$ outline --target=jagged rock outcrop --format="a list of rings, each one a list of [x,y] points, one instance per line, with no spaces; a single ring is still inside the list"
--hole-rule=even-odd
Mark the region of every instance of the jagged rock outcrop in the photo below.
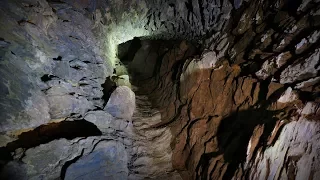
[[[78,138],[71,140],[62,139],[53,141],[47,144],[43,144],[37,147],[29,149],[24,153],[24,157],[21,157],[20,161],[13,161],[7,164],[6,169],[2,175],[2,178],[7,179],[11,179],[17,176],[21,177],[17,179],[53,179],[60,177],[67,179],[73,179],[80,178],[88,179],[92,178],[109,179],[120,179],[128,176],[128,170],[127,166],[128,158],[123,144],[119,142],[108,139],[108,137],[100,136],[102,137]],[[76,160],[76,163],[71,163]],[[15,169],[17,165],[19,168]]]
[[[79,114],[83,116],[85,112],[102,106],[103,102],[101,98],[102,94],[102,89],[101,85],[104,81],[106,76],[112,75],[112,67],[103,60],[103,53],[99,48],[99,42],[91,31],[92,21],[85,17],[83,13],[72,10],[67,4],[54,3],[49,5],[46,1],[29,1],[21,2],[1,1],[1,42],[6,43],[1,49],[1,100],[2,104],[1,117],[1,132],[8,131],[14,131],[22,129],[33,128],[59,118],[65,118],[73,114]]]
[[[30,0],[14,1],[5,0],[0,2],[0,152],[0,179],[208,179],[320,179],[319,125],[320,111],[319,65],[320,37],[320,4],[318,0],[298,1],[278,0],[266,1],[262,0],[230,1],[191,0],[123,1],[112,0],[102,1],[91,0],[75,1]]]

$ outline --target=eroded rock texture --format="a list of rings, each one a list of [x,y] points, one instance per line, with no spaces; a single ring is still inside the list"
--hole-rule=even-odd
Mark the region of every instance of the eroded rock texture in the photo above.
[[[180,44],[168,51],[162,58],[160,67],[154,69],[159,71],[156,77],[145,79],[140,76],[133,76],[138,78],[139,90],[137,94],[141,93],[148,96],[154,108],[159,109],[163,121],[153,126],[155,129],[170,126],[174,138],[171,144],[173,151],[173,168],[180,170],[183,179],[211,179],[230,178],[246,179],[283,178],[287,179],[294,178],[302,179],[306,177],[314,178],[312,172],[318,172],[319,154],[318,146],[319,134],[318,120],[319,106],[316,98],[314,102],[299,98],[300,90],[293,90],[290,86],[268,81],[262,81],[255,77],[242,74],[240,65],[231,65],[226,61],[217,62],[215,52],[205,52],[198,58],[188,58],[193,51],[184,41]],[[309,111],[306,115],[303,111]],[[172,70],[167,72],[167,68]],[[307,114],[313,112],[311,116]]]
[[[318,0],[299,1],[279,0],[252,0],[218,1],[200,0],[171,1],[167,0],[147,1],[109,0],[105,1],[87,0],[80,1],[22,0],[2,0],[0,4],[0,158],[0,179],[205,179],[320,179],[320,111],[319,107],[320,33],[320,4]]]

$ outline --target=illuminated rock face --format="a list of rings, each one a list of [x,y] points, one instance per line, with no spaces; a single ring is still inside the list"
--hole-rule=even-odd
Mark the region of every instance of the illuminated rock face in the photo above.
[[[320,160],[319,143],[320,137],[319,48],[319,17],[320,5],[318,1],[287,1],[283,0],[267,1],[179,1],[160,0],[156,1],[123,1],[113,0],[101,1],[91,0],[75,1],[67,0],[61,1],[31,0],[15,1],[4,0],[0,2],[0,162],[0,179],[168,179],[320,179]]]

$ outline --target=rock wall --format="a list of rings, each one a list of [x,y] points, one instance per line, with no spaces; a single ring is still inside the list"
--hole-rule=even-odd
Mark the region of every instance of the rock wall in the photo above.
[[[85,16],[83,12],[79,12],[72,9],[66,4],[53,3],[49,5],[46,1],[39,1],[35,2],[29,1],[22,2],[16,1],[1,1],[1,73],[1,108],[1,132],[12,132],[22,129],[33,128],[57,119],[69,117],[71,114],[78,115],[83,115],[86,111],[94,109],[103,105],[101,88],[106,76],[112,75],[112,67],[105,59],[103,52],[99,47],[99,42],[92,32],[91,29],[93,25],[92,21]]]
[[[276,0],[270,1],[256,0],[214,1],[204,0],[172,1],[168,0],[146,1],[98,1],[94,0],[72,1],[19,0],[9,1],[0,1],[0,86],[1,98],[0,129],[1,179],[73,179],[77,178],[94,179],[249,179],[320,179],[319,137],[319,43],[319,0],[297,1]],[[140,36],[141,45],[124,66],[117,56],[117,45]]]
[[[183,179],[308,179],[318,179],[319,170],[318,166],[319,160],[318,142],[319,138],[319,84],[318,80],[319,72],[318,66],[319,62],[318,19],[319,4],[315,2],[297,2],[277,1],[273,2],[252,1],[244,2],[247,6],[241,6],[239,10],[233,12],[235,16],[231,19],[227,31],[215,34],[206,41],[208,47],[200,56],[191,58],[184,57],[189,48],[184,42],[174,49],[161,56],[154,71],[155,77],[138,79],[139,85],[144,93],[152,98],[153,106],[161,111],[162,122],[153,127],[171,126],[173,138],[172,146],[173,152],[173,167],[179,170]],[[146,69],[151,66],[146,63],[146,68],[141,69]]]
[[[179,1],[175,2],[161,1],[97,1],[93,0],[81,1],[26,1],[1,1],[1,57],[2,61],[1,88],[2,95],[1,132],[12,131],[27,128],[32,128],[48,122],[52,119],[66,117],[72,113],[83,115],[87,111],[96,107],[101,107],[101,100],[97,100],[101,95],[101,85],[106,77],[112,75],[114,66],[119,65],[119,61],[116,57],[118,44],[125,42],[136,36],[148,36],[148,38],[163,38],[167,39],[175,37],[193,39],[205,34],[210,26],[221,24],[231,10],[230,2],[215,5],[210,2],[203,3],[207,6],[206,11],[218,11],[208,16],[204,17],[198,2],[185,2]],[[225,17],[220,13],[227,11],[223,9],[228,9]],[[81,95],[76,98],[68,93]],[[55,108],[54,104],[66,104]],[[217,16],[224,17],[218,21]],[[73,104],[78,107],[69,108]],[[51,96],[48,100],[45,96]]]

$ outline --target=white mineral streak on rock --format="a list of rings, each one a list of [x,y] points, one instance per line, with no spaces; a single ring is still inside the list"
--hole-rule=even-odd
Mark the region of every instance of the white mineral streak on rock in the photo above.
[[[215,68],[215,65],[217,61],[216,53],[212,51],[206,53],[204,53],[200,62],[199,61],[200,65],[200,69],[206,69]]]
[[[280,43],[280,46],[285,45],[286,41],[285,43],[285,39],[282,39]]]
[[[312,55],[306,59],[302,59],[301,62],[288,66],[286,69],[281,72],[280,79],[280,83],[284,84],[287,83],[291,83],[298,80],[302,80],[315,77],[320,69],[320,66],[317,66],[317,65],[320,60],[319,58],[320,54],[320,49],[316,49]]]
[[[286,63],[282,61],[281,61],[284,55],[284,53],[282,53],[278,55],[276,59],[276,63],[278,68],[282,66],[282,65]]]
[[[262,44],[269,36],[268,32],[267,34],[264,34],[261,39]]]
[[[287,89],[281,96],[278,100],[278,102],[285,103],[293,102],[294,101],[298,99],[298,98],[297,94],[293,91],[291,87],[288,87]]]
[[[306,115],[312,114],[316,113],[319,108],[320,108],[320,104],[315,102],[307,102],[307,103],[303,109],[301,113],[301,114]]]
[[[296,50],[298,50],[306,44],[307,42],[306,38],[304,38],[295,46]]]

